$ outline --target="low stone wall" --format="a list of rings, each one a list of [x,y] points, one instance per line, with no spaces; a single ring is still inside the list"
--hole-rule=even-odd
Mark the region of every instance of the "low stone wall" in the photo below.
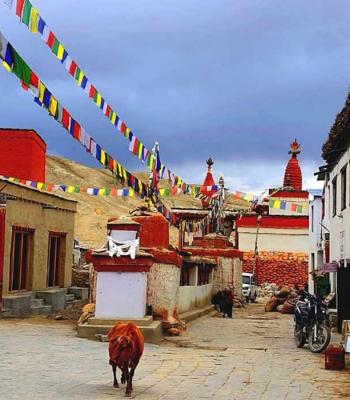
[[[301,286],[308,282],[308,254],[304,253],[276,252],[269,252],[263,251],[258,254],[256,270],[256,276],[258,285],[265,283],[274,283],[278,285],[286,285],[293,286],[295,283]],[[245,252],[243,258],[243,272],[253,272],[254,256],[253,252]]]
[[[181,270],[178,266],[170,264],[156,263],[150,268],[148,275],[147,304],[152,305],[154,315],[155,314],[164,317],[164,313],[173,314],[178,305],[179,293],[179,286]]]

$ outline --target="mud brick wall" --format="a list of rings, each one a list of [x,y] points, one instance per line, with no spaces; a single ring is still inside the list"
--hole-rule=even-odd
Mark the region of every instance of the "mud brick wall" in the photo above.
[[[257,282],[260,285],[264,283],[274,283],[278,285],[287,285],[291,286],[295,284],[302,285],[308,282],[308,254],[304,253],[274,252],[269,252],[263,251],[259,253],[257,260],[256,272]],[[243,272],[252,272],[254,263],[253,252],[245,252],[243,258]]]

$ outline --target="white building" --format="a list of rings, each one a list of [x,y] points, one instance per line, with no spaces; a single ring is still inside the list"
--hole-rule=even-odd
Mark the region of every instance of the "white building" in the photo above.
[[[310,200],[309,209],[309,247],[309,290],[313,295],[316,291],[316,281],[319,275],[323,272],[324,264],[324,248],[323,243],[324,233],[325,229],[322,222],[322,195],[314,194]]]
[[[320,168],[318,175],[319,179],[323,179],[325,183],[325,190],[324,221],[328,223],[329,233],[330,261],[328,265],[330,271],[333,267],[335,272],[330,273],[331,286],[336,290],[337,294],[338,322],[338,329],[341,329],[342,320],[350,318],[350,204],[350,112],[350,93],[343,109],[337,116],[335,122],[330,131],[328,139],[323,146],[323,157],[326,161],[327,165]],[[327,263],[325,267],[327,270]]]

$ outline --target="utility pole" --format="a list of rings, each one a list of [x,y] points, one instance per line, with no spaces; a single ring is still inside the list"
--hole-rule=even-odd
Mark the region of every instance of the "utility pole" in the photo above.
[[[253,272],[253,276],[255,276],[256,272],[257,263],[258,251],[258,237],[262,215],[260,214],[258,214],[257,219],[257,226],[255,242],[254,255]]]

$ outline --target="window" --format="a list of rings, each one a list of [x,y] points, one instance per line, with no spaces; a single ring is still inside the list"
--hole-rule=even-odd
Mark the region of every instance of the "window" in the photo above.
[[[314,232],[314,205],[312,205],[311,208],[311,232]]]
[[[208,265],[198,266],[198,286],[205,285],[211,283],[211,279],[212,267]]]
[[[342,168],[341,173],[341,210],[344,210],[346,207],[346,200],[347,182],[347,167],[346,165]]]
[[[190,286],[190,269],[185,267],[184,266],[181,270],[180,282],[180,286]]]
[[[21,290],[29,290],[30,261],[30,252],[32,237],[34,231],[29,229],[17,227],[13,227],[12,236],[11,248],[10,265],[10,276],[9,289],[10,291]]]
[[[333,218],[337,213],[337,176],[333,179],[332,184],[332,212]]]
[[[55,233],[49,232],[48,255],[48,261],[47,284],[48,287],[60,286],[61,281],[62,263],[62,251],[64,248],[65,234],[59,233]]]

